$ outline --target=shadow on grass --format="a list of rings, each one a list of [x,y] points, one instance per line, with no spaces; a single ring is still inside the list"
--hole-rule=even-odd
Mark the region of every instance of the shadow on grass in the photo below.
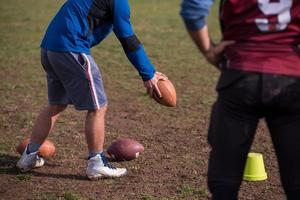
[[[3,174],[16,176],[22,174],[16,167],[16,164],[19,159],[19,157],[7,154],[0,154],[0,175]],[[32,171],[28,173],[26,173],[26,174],[38,177],[46,177],[62,179],[69,179],[84,180],[88,181],[87,177],[81,175],[71,174],[63,174],[47,173]],[[46,162],[45,167],[55,167],[59,165],[51,164],[47,164]]]
[[[49,173],[45,173],[32,171],[31,173],[33,176],[40,177],[46,177],[62,179],[68,179],[79,180],[83,180],[88,181],[88,178],[85,176],[73,174],[61,174]]]
[[[130,160],[118,160],[106,155],[107,160],[110,162],[115,163],[127,162]],[[88,158],[86,157],[81,157],[81,159],[88,161]]]
[[[15,175],[19,174],[19,173],[15,166],[19,158],[16,156],[11,155],[7,154],[0,154],[0,174],[6,174]]]

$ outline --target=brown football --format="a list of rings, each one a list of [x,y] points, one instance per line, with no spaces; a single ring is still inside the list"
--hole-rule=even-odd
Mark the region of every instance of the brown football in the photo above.
[[[154,100],[162,105],[170,107],[175,107],[176,105],[177,98],[176,93],[175,87],[174,86],[170,80],[159,80],[158,83],[158,87],[161,93],[162,97],[160,99],[156,92],[154,92],[153,97]]]
[[[114,159],[117,161],[122,161],[126,160],[127,161],[132,160],[138,157],[140,153],[142,153],[144,152],[144,148],[142,144],[141,144],[135,140],[128,138],[121,138],[112,143],[107,150],[108,155],[109,155]]]
[[[43,144],[41,146],[39,150],[39,156],[43,157],[44,158],[49,158],[53,156],[55,152],[55,148],[54,144],[50,141],[49,140],[45,140]],[[28,138],[19,143],[20,144],[16,147],[16,151],[20,154],[22,155],[26,147],[29,143],[29,138]]]

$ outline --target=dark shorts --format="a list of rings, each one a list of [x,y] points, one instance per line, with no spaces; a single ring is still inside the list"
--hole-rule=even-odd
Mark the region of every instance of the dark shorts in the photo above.
[[[73,104],[77,110],[93,110],[98,109],[106,104],[107,100],[100,72],[98,67],[93,58],[89,55],[73,53],[55,52],[43,49],[41,51],[41,60],[43,67],[47,74],[48,96],[49,104],[54,105],[69,104]]]
[[[233,70],[225,70],[221,75],[217,86],[218,96],[217,100],[213,106],[208,136],[208,141],[212,148],[210,153],[208,175],[208,185],[213,194],[221,194],[220,198],[216,197],[212,199],[229,199],[224,197],[224,191],[238,191],[241,183],[246,159],[252,143],[258,125],[259,119],[264,118],[269,129],[278,160],[282,184],[290,200],[294,194],[300,192],[300,87],[300,77],[293,77],[267,74],[244,72]]]

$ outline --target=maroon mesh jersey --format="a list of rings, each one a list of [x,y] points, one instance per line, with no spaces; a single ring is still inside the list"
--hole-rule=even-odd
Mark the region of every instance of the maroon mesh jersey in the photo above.
[[[297,48],[297,45],[300,45],[300,0],[225,0],[221,2],[220,16],[222,27],[222,31],[224,40],[234,40],[237,42],[226,50],[226,56],[228,60],[227,66],[231,68],[249,71],[270,73],[296,76],[300,76],[300,52]]]

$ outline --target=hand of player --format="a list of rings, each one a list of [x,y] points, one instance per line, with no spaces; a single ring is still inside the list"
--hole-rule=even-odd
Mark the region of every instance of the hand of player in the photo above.
[[[217,67],[218,68],[220,68],[220,63],[222,58],[224,54],[225,48],[235,43],[235,41],[223,41],[218,44],[211,44],[209,50],[203,53],[207,60],[209,62],[213,65]]]
[[[149,97],[153,97],[153,93],[156,92],[160,98],[162,97],[157,84],[159,80],[166,80],[168,79],[167,76],[162,73],[158,72],[157,71],[154,75],[154,76],[151,80],[147,81],[144,82],[144,85],[147,91],[147,93],[151,96]]]

